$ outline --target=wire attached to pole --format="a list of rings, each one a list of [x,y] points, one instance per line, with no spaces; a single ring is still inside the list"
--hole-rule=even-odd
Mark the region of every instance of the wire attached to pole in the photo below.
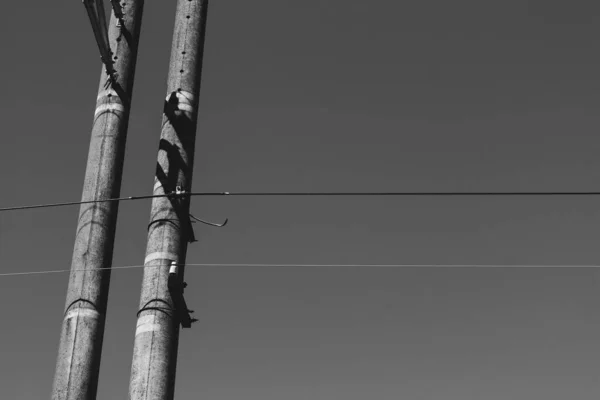
[[[67,206],[107,202],[149,199],[162,197],[209,196],[255,196],[268,197],[291,196],[371,196],[391,196],[406,197],[429,196],[437,197],[470,196],[484,197],[491,196],[600,196],[600,192],[588,191],[590,192],[209,192],[175,193],[156,195],[132,196],[127,197],[93,200],[43,204],[7,207],[0,208],[0,212],[18,210]]]
[[[77,205],[98,203],[120,201],[148,199],[160,197],[172,197],[178,195],[172,194],[165,194],[161,195],[133,196],[126,197],[94,200],[71,202],[53,203],[33,205],[19,206],[0,208],[0,212],[6,211],[21,210],[41,208],[59,207]]]
[[[511,268],[515,269],[526,268],[600,268],[600,265],[541,265],[526,264],[522,265],[514,264],[485,264],[481,265],[473,264],[374,264],[268,264],[246,263],[193,263],[184,265],[187,267],[212,267],[225,268],[229,267],[240,268],[375,268],[382,269],[389,268],[468,268],[472,269],[481,268]],[[163,265],[131,265],[127,266],[122,266],[102,268],[82,269],[68,269],[58,270],[34,271],[0,273],[0,277],[13,276],[52,274],[74,272],[87,272],[113,269],[111,270],[130,269],[153,268],[168,268],[171,266]]]

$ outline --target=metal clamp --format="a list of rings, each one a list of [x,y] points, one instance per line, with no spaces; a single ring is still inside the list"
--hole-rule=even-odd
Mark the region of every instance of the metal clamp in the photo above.
[[[168,288],[175,307],[175,311],[178,318],[179,322],[183,328],[191,328],[191,324],[199,320],[190,316],[194,311],[187,308],[187,306],[183,294],[184,288],[188,285],[184,282],[180,282],[178,274],[178,266],[176,262],[172,260],[170,267],[168,281]]]

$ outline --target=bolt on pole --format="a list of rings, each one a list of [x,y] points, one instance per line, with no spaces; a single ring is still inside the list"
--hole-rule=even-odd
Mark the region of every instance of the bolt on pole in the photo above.
[[[173,400],[174,392],[180,320],[176,304],[169,291],[169,270],[174,261],[178,266],[177,279],[182,288],[185,261],[188,241],[194,241],[189,218],[190,196],[153,198],[144,265],[155,267],[144,269],[141,295],[136,327],[129,393],[129,400]],[[191,190],[200,85],[208,0],[177,0],[176,16],[168,78],[167,97],[165,101],[153,194],[168,194]]]
[[[79,215],[62,327],[51,400],[94,400],[96,399],[111,269],[97,270],[97,268],[111,268],[118,209],[118,202],[82,204]],[[109,28],[109,37],[116,75],[109,77],[103,64],[99,87],[83,188],[82,201],[119,197],[131,101],[144,0],[128,0],[123,6],[123,17],[120,21],[112,15]]]

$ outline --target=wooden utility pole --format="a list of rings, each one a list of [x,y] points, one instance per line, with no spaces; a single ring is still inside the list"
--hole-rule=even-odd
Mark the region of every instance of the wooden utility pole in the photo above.
[[[167,97],[165,102],[154,189],[153,194],[174,194],[174,196],[153,199],[148,234],[143,281],[135,337],[129,393],[129,400],[173,400],[179,332],[179,324],[185,324],[182,314],[188,314],[177,300],[183,288],[183,274],[188,242],[193,240],[189,216],[190,197],[184,195],[191,190],[203,50],[208,4],[208,0],[177,0],[176,17],[168,79]],[[173,290],[173,280],[181,288],[177,297]],[[173,262],[179,267],[170,269]]]
[[[111,267],[118,206],[118,202],[83,204],[80,209],[64,316],[62,325],[58,357],[52,393],[52,400],[94,400],[96,397],[111,269],[98,270]],[[103,65],[95,112],[82,197],[82,201],[119,197],[131,100],[144,0],[128,0],[120,4],[123,12],[122,18],[116,18],[113,12],[108,33],[113,61],[110,81]]]

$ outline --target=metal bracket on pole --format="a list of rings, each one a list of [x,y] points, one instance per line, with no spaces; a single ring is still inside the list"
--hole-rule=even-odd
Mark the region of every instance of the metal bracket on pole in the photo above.
[[[192,222],[190,218],[189,214],[184,214],[180,212],[179,204],[175,202],[176,199],[180,199],[190,195],[180,186],[176,186],[175,191],[170,193],[168,197],[172,202],[179,215],[180,220],[183,225],[182,228],[184,233],[187,238],[188,243],[192,243],[197,241],[193,229]]]
[[[190,213],[188,217],[189,219],[189,223],[191,224],[193,223],[200,222],[207,225],[215,227],[223,227],[227,224],[228,220],[227,218],[223,223],[217,223],[206,221],[196,217],[191,214]],[[174,192],[170,194],[170,197],[177,198],[182,197],[188,195],[185,190],[182,189],[181,186],[177,186]],[[190,229],[191,229],[191,225],[190,224]],[[190,240],[193,241],[197,241],[195,240]]]
[[[191,324],[199,320],[197,320],[189,315],[195,311],[188,309],[183,294],[184,288],[188,285],[184,282],[180,282],[178,275],[178,267],[176,262],[172,260],[170,267],[168,281],[168,288],[175,307],[175,312],[179,322],[183,328],[191,328]]]

